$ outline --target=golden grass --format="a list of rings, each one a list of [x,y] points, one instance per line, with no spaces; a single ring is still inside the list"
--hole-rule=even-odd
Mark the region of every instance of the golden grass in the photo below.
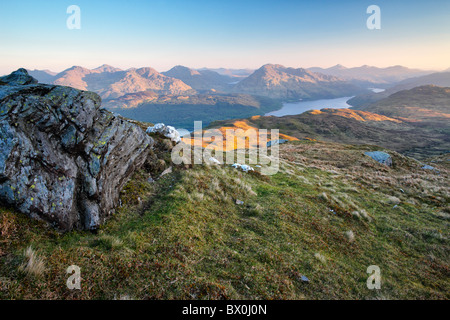
[[[44,259],[37,254],[30,245],[24,252],[25,262],[23,263],[19,266],[19,270],[25,273],[25,274],[37,277],[42,277],[44,274],[46,270]]]

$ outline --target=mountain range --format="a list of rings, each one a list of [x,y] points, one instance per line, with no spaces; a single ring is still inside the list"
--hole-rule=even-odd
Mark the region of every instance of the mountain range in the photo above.
[[[393,94],[400,91],[404,90],[408,90],[417,87],[421,86],[432,85],[444,87],[450,87],[450,72],[439,72],[417,77],[409,78],[399,82],[383,91],[378,93],[372,92],[366,93],[356,96],[348,101],[347,103],[357,108],[370,105],[370,104],[388,97]]]
[[[67,87],[38,84],[23,68],[0,79],[0,248],[0,299],[97,299],[188,300],[361,299],[449,299],[448,227],[449,209],[450,88],[426,86],[396,92],[362,110],[346,109],[320,109],[293,116],[259,116],[215,122],[210,126],[221,130],[231,128],[279,129],[284,142],[276,149],[271,146],[270,167],[276,167],[276,175],[265,175],[269,163],[259,156],[248,171],[234,162],[235,152],[225,154],[183,149],[183,158],[204,159],[203,165],[174,163],[172,156],[180,150],[171,128],[131,120],[104,110],[97,94]],[[181,119],[199,112],[220,117],[236,103],[236,115],[242,116],[246,107],[261,111],[272,102],[282,103],[267,97],[227,93],[163,94],[151,90],[128,93],[107,101],[148,100],[136,106],[118,109],[143,112],[147,109],[160,108],[163,116]],[[70,263],[83,271],[82,290],[67,290],[65,273]],[[366,269],[373,264],[382,269],[382,290],[368,290]],[[83,77],[79,85],[90,85],[89,75],[119,74],[124,71],[104,67]],[[60,81],[77,81],[76,72]],[[274,70],[273,80],[280,76],[281,71]],[[287,86],[282,80],[272,87]],[[148,80],[145,72],[135,73]],[[309,78],[299,71],[304,82]]]
[[[435,126],[437,122],[446,124],[450,123],[450,87],[441,87],[430,85],[417,87],[409,90],[403,90],[395,93],[387,97],[367,106],[353,109],[357,109],[392,117],[398,118],[404,121],[427,123],[433,123]]]
[[[349,68],[339,65],[329,68],[291,68],[275,64],[267,64],[256,70],[250,69],[202,68],[197,70],[183,66],[176,66],[169,70],[161,73],[150,67],[123,70],[106,64],[94,69],[89,69],[79,66],[74,66],[59,73],[46,70],[29,70],[29,74],[38,79],[42,83],[46,83],[69,86],[83,90],[89,90],[98,93],[104,100],[115,99],[125,95],[151,91],[158,94],[190,95],[200,93],[241,93],[264,96],[284,100],[312,99],[367,94],[366,88],[371,86],[390,87],[400,81],[399,85],[412,87],[425,84],[446,85],[442,82],[431,80],[418,84],[415,77],[430,74],[429,71],[408,68],[401,66],[382,68],[367,66]],[[136,104],[128,95],[127,100],[132,105]],[[436,78],[436,74],[424,77]]]
[[[232,90],[238,92],[256,95],[260,95],[278,99],[287,99],[292,100],[307,99],[330,98],[353,95],[363,90],[338,77],[313,72],[302,68],[297,69],[285,67],[281,65],[268,64],[263,66],[246,78],[235,85]]]
[[[238,119],[212,122],[209,128],[239,128],[244,123],[247,128],[264,129],[279,129],[281,133],[299,139],[307,138],[339,143],[376,145],[394,150],[419,159],[438,155],[450,151],[450,88],[445,88],[433,86],[424,86],[395,93],[384,99],[362,110],[346,109],[329,109],[313,110],[301,114],[280,117],[270,116],[256,116],[246,119]]]
[[[49,73],[36,70],[30,71],[30,75],[39,80],[40,82],[73,87],[77,89],[93,91],[97,93],[104,99],[111,99],[119,97],[129,93],[134,93],[151,90],[157,93],[168,94],[184,94],[190,91],[193,92],[192,88],[180,80],[166,76],[149,67],[142,68],[123,70],[106,65],[91,70],[79,66],[75,66],[53,76]]]
[[[278,64],[267,64],[256,70],[246,69],[194,69],[183,66],[176,66],[167,71],[161,73],[150,67],[123,70],[106,64],[94,69],[89,69],[76,65],[57,74],[48,70],[31,70],[30,74],[41,82],[72,87],[82,90],[94,91],[100,95],[103,100],[103,106],[110,110],[143,121],[174,121],[173,125],[186,125],[194,119],[207,122],[263,114],[280,108],[280,101],[291,101],[333,98],[347,96],[356,96],[347,102],[357,108],[362,108],[402,90],[430,84],[441,86],[450,86],[450,71],[423,75],[426,71],[397,66],[386,68],[379,68],[367,66],[348,68],[338,65],[328,69],[316,68],[307,69],[286,67]],[[379,85],[386,88],[385,92],[375,93],[368,91],[369,85]],[[174,114],[184,115],[179,117]]]
[[[239,81],[240,77],[229,75],[220,74],[217,72],[210,70],[198,70],[192,69],[182,66],[175,66],[175,67],[166,72],[162,72],[163,75],[181,80],[182,81],[194,89],[198,91],[217,91],[215,90],[228,92],[236,81]]]
[[[338,65],[328,68],[313,67],[308,69],[308,70],[338,77],[350,81],[355,84],[376,85],[380,86],[381,85],[391,84],[397,82],[413,77],[421,76],[432,73],[432,71],[421,70],[417,69],[412,69],[402,66],[393,66],[385,68],[381,68],[365,65],[359,67],[347,68],[338,64]]]

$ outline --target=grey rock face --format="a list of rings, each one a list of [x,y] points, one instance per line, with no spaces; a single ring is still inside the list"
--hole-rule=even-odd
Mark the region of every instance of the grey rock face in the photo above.
[[[373,152],[365,152],[365,155],[369,156],[375,160],[376,161],[387,166],[392,166],[392,157],[387,153],[379,151],[375,151]]]
[[[141,128],[101,108],[101,99],[97,94],[59,86],[39,84],[22,68],[10,75],[0,78],[0,201],[10,205],[33,218],[44,220],[63,230],[80,229],[95,229],[109,215],[113,213],[119,199],[119,192],[133,172],[145,162],[148,152],[155,142]]]
[[[2,84],[7,84],[12,86],[15,85],[20,85],[37,84],[38,82],[37,80],[32,77],[28,75],[28,73],[26,69],[21,68],[16,71],[11,73],[10,75],[6,76],[0,78],[0,85],[2,81],[4,83]]]

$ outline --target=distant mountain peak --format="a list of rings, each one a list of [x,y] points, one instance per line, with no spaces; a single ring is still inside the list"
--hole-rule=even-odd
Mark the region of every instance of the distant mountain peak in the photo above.
[[[329,69],[336,70],[342,70],[347,69],[346,67],[340,64],[338,64],[334,66],[329,68]]]
[[[286,67],[280,64],[271,64],[269,63],[264,65],[259,69],[285,69]]]
[[[150,67],[143,67],[141,68],[135,69],[134,71],[138,74],[143,77],[148,77],[156,75],[160,75],[160,73],[154,69]]]
[[[106,64],[104,64],[94,69],[93,70],[101,72],[113,72],[122,71],[121,69],[113,67],[113,66]]]
[[[317,98],[351,95],[362,90],[334,76],[313,72],[303,68],[297,68],[287,67],[277,64],[265,64],[248,77],[237,83],[233,89],[234,91],[280,99]]]
[[[177,78],[177,77],[186,76],[200,75],[200,72],[196,70],[180,65],[177,65],[168,71],[164,73],[166,75]]]
[[[90,70],[81,66],[75,65],[71,67],[63,71],[81,70],[87,70],[91,71]]]

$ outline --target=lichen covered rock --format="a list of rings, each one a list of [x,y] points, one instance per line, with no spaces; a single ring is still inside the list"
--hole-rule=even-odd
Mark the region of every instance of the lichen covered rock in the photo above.
[[[10,205],[33,218],[44,220],[63,230],[80,229],[95,229],[108,215],[112,214],[118,202],[120,190],[133,172],[144,163],[154,141],[141,128],[101,108],[101,98],[96,94],[67,87],[39,84],[22,68],[10,75],[0,78],[0,201]]]

